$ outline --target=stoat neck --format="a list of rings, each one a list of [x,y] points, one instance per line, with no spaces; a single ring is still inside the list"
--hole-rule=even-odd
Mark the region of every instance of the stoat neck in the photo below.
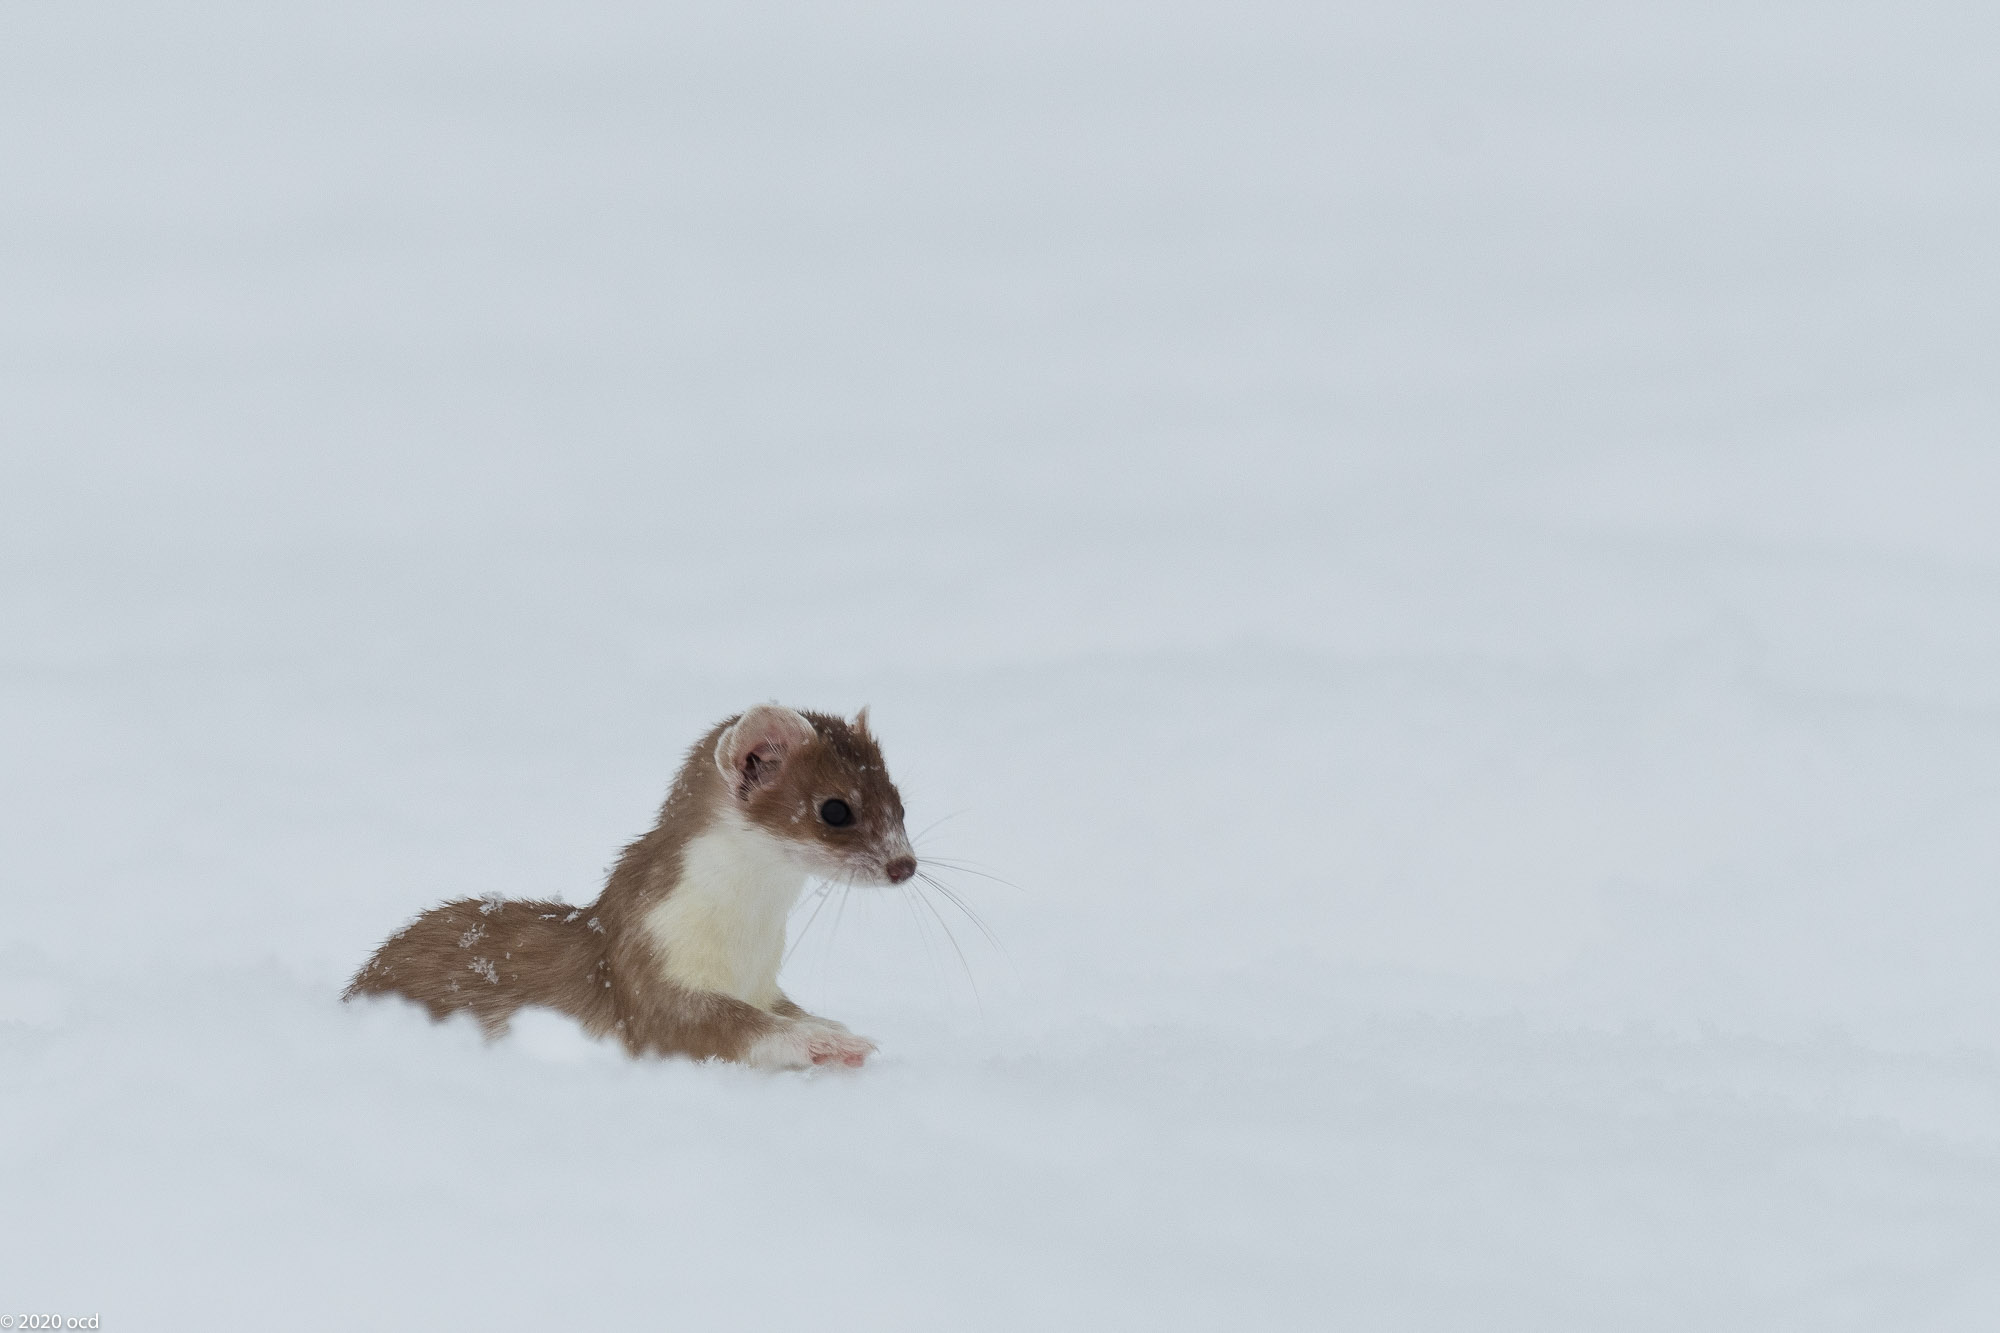
[[[645,928],[657,954],[665,979],[689,989],[723,993],[768,1010],[779,996],[777,977],[783,957],[788,917],[803,890],[807,874],[779,839],[726,808],[683,847],[680,877],[671,890],[645,914]]]

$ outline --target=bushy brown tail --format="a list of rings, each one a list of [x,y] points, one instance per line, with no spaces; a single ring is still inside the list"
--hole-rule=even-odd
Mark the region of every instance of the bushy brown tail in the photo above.
[[[511,1014],[524,1006],[541,1005],[572,1015],[596,1036],[609,1031],[614,1023],[601,931],[589,910],[561,903],[478,898],[450,903],[431,909],[384,943],[354,977],[342,997],[397,993],[423,1004],[437,1020],[462,1010],[472,1012],[491,1036],[505,1032]]]

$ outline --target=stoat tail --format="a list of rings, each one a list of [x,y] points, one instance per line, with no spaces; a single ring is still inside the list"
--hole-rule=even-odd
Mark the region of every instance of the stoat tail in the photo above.
[[[527,1005],[545,1006],[574,1016],[594,1036],[610,1031],[614,1022],[603,935],[590,911],[562,903],[472,898],[432,908],[385,942],[352,979],[342,998],[379,994],[399,994],[423,1004],[438,1020],[462,1010],[472,1013],[491,1036],[503,1033],[513,1012]]]

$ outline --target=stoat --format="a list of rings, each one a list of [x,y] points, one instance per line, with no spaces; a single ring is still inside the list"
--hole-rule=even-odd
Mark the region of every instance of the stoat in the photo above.
[[[788,916],[810,876],[848,882],[899,884],[917,873],[900,799],[863,711],[853,720],[762,704],[716,726],[689,751],[652,829],[626,847],[591,906],[494,898],[458,901],[431,909],[385,942],[355,976],[342,997],[396,993],[423,1004],[436,1019],[467,1010],[496,1036],[523,1006],[541,1005],[572,1015],[592,1036],[616,1035],[631,1054],[678,1054],[780,1068],[863,1063],[876,1044],[793,1003],[778,986]]]

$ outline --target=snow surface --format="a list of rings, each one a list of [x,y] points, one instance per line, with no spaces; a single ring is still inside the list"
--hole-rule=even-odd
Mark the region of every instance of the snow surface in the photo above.
[[[714,1329],[1974,1330],[2000,1327],[2000,88],[2000,9],[1948,4],[1325,5],[117,4],[64,0],[0,12],[0,1304],[146,1329],[561,1326]],[[588,899],[703,727],[758,699],[873,712],[929,854],[964,858],[1019,887],[955,875],[1003,949],[886,891],[820,916],[786,973],[794,994],[883,1043],[868,1070],[809,1078],[616,1057],[551,1019],[495,1045],[397,1006],[341,1007],[336,991],[377,940],[427,903],[481,892]]]

